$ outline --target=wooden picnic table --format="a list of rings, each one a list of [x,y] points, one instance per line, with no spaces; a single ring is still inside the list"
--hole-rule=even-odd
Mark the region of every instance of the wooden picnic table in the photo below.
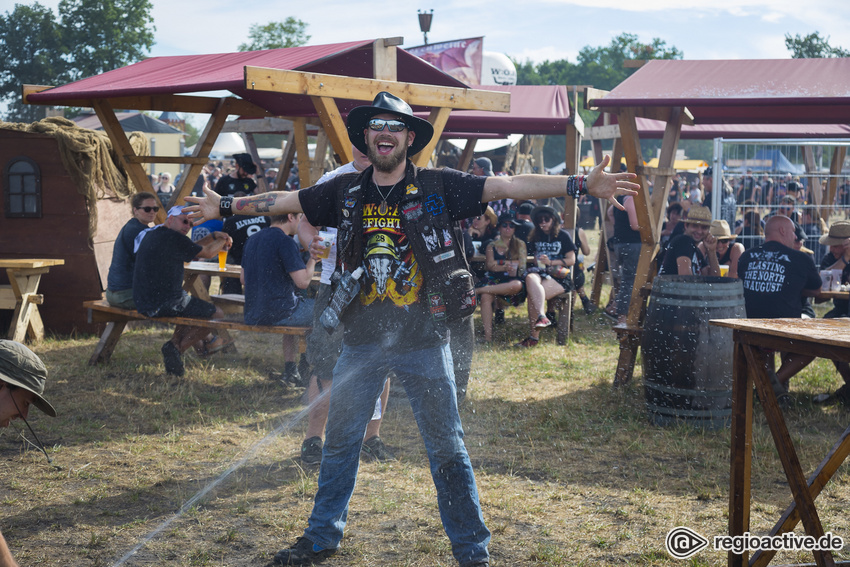
[[[820,298],[825,299],[831,299],[850,300],[850,291],[820,291],[816,299]]]
[[[794,500],[786,509],[769,534],[773,536],[792,531],[801,520],[806,534],[818,538],[825,534],[813,501],[850,453],[850,426],[842,435],[808,480],[804,477],[796,451],[765,369],[766,358],[771,351],[799,353],[850,363],[850,319],[840,319],[728,319],[712,320],[711,324],[733,329],[733,388],[731,433],[729,535],[734,537],[749,532],[752,444],[753,386],[756,390],[764,412]],[[748,551],[738,554],[729,551],[728,566],[766,566],[775,555],[774,551],[758,550],[748,562]],[[830,551],[813,551],[814,558],[818,566],[836,565]]]
[[[44,333],[44,326],[37,306],[43,303],[43,295],[38,293],[39,286],[42,275],[48,273],[51,267],[65,264],[63,259],[0,259],[0,268],[5,268],[10,284],[0,286],[0,309],[15,310],[6,336],[11,340],[23,343],[28,335],[31,340],[37,341],[43,339]]]
[[[226,264],[225,270],[221,271],[217,262],[211,262],[194,261],[184,264],[184,281],[183,288],[189,293],[195,297],[209,302],[212,301],[207,288],[201,279],[201,276],[218,276],[224,278],[240,278],[242,271],[241,266],[233,264]]]

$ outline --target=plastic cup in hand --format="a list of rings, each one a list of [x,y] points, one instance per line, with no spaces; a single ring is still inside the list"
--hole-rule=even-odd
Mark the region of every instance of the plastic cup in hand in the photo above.
[[[218,253],[218,257],[219,271],[225,271],[226,267],[227,251],[221,249]]]
[[[322,259],[327,259],[329,256],[331,247],[333,244],[335,238],[335,234],[330,232],[324,231],[320,231],[319,236],[321,239],[321,244],[324,248],[322,252],[317,256]]]

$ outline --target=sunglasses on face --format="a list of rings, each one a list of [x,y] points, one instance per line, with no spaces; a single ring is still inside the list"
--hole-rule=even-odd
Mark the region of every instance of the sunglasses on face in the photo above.
[[[550,222],[553,220],[551,216],[543,216],[538,220],[538,224],[540,224]]]
[[[500,224],[500,227],[505,228],[510,228],[512,229],[516,227],[511,223],[509,222],[504,222]]]
[[[368,124],[369,128],[374,131],[383,131],[386,126],[390,132],[400,132],[407,128],[407,124],[402,121],[390,119],[386,119],[372,118]]]
[[[156,212],[158,212],[159,208],[158,206],[146,206],[144,207],[137,207],[138,210],[142,210],[147,213]]]

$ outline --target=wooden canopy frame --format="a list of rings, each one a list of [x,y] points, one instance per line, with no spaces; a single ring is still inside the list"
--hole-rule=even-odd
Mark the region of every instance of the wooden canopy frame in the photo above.
[[[229,115],[240,115],[261,118],[276,118],[268,111],[255,103],[234,97],[218,98],[175,94],[92,98],[71,98],[41,103],[29,99],[29,95],[53,88],[39,85],[23,85],[23,100],[24,104],[43,104],[53,106],[88,106],[94,108],[135,188],[150,187],[150,182],[142,164],[151,163],[185,164],[189,167],[181,177],[172,203],[183,202],[208,160],[211,150]],[[506,112],[510,111],[510,94],[504,93],[397,81],[397,47],[404,40],[396,37],[375,40],[373,44],[373,79],[365,78],[244,66],[244,83],[246,89],[266,92],[309,96],[318,115],[318,121],[334,151],[344,163],[352,160],[351,148],[344,121],[338,109],[337,98],[371,102],[379,91],[388,91],[400,97],[412,106],[423,106],[431,108],[429,119],[434,128],[434,136],[428,145],[411,160],[421,167],[427,164],[453,108]],[[135,154],[115,115],[115,109],[152,110],[210,114],[192,156],[141,156]],[[305,116],[287,117],[293,122],[292,143],[287,146],[297,152],[302,186],[309,186],[313,181],[307,148],[307,125],[309,118]],[[165,220],[166,209],[161,207],[157,217],[159,224]],[[251,153],[257,158],[255,147]]]

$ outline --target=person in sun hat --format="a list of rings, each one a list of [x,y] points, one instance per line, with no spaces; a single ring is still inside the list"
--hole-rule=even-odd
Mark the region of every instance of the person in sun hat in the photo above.
[[[665,254],[661,271],[662,275],[691,275],[720,276],[720,270],[717,255],[717,239],[709,233],[712,220],[711,210],[700,205],[694,205],[688,209],[686,218],[684,222],[684,233],[672,239]],[[697,247],[701,242],[704,246],[705,254]]]
[[[737,269],[738,261],[741,255],[745,250],[742,244],[735,242],[737,235],[731,232],[730,228],[726,220],[720,219],[712,220],[709,230],[709,234],[714,237],[717,241],[716,253],[719,265],[727,266],[728,270],[725,276],[732,278],[737,278]],[[703,241],[698,246],[699,250],[705,256],[709,255]]]
[[[50,417],[56,417],[56,410],[43,396],[46,381],[48,374],[45,366],[38,356],[23,344],[8,340],[0,340],[0,427],[8,427],[13,420],[18,419],[26,420],[31,404]],[[14,559],[4,537],[0,531],[0,567],[17,567],[17,563]]]
[[[363,271],[359,292],[341,315],[345,328],[342,352],[336,365],[317,491],[307,529],[292,547],[279,551],[272,560],[275,565],[311,565],[338,552],[356,480],[363,434],[390,369],[405,389],[428,454],[440,515],[455,558],[462,567],[488,567],[490,533],[485,524],[471,463],[463,439],[448,330],[453,321],[468,321],[476,302],[463,252],[458,221],[483,214],[487,202],[500,199],[523,199],[588,194],[610,200],[619,194],[637,194],[633,173],[604,173],[608,157],[587,176],[530,175],[482,177],[447,169],[417,168],[408,158],[428,147],[434,132],[429,122],[414,115],[409,105],[389,92],[379,92],[370,105],[355,107],[346,118],[350,142],[369,157],[373,165],[360,173],[345,174],[295,193],[276,192],[231,200],[208,190],[203,198],[187,197],[196,220],[221,216],[295,213],[303,212],[311,225],[338,227],[337,274]],[[311,242],[311,254],[320,239]]]
[[[846,270],[850,264],[850,221],[837,221],[830,226],[827,234],[821,236],[818,242],[823,246],[828,246],[828,251],[820,261],[819,270]],[[833,299],[833,308],[825,314],[824,318],[846,317],[850,315],[850,301],[841,299]]]

